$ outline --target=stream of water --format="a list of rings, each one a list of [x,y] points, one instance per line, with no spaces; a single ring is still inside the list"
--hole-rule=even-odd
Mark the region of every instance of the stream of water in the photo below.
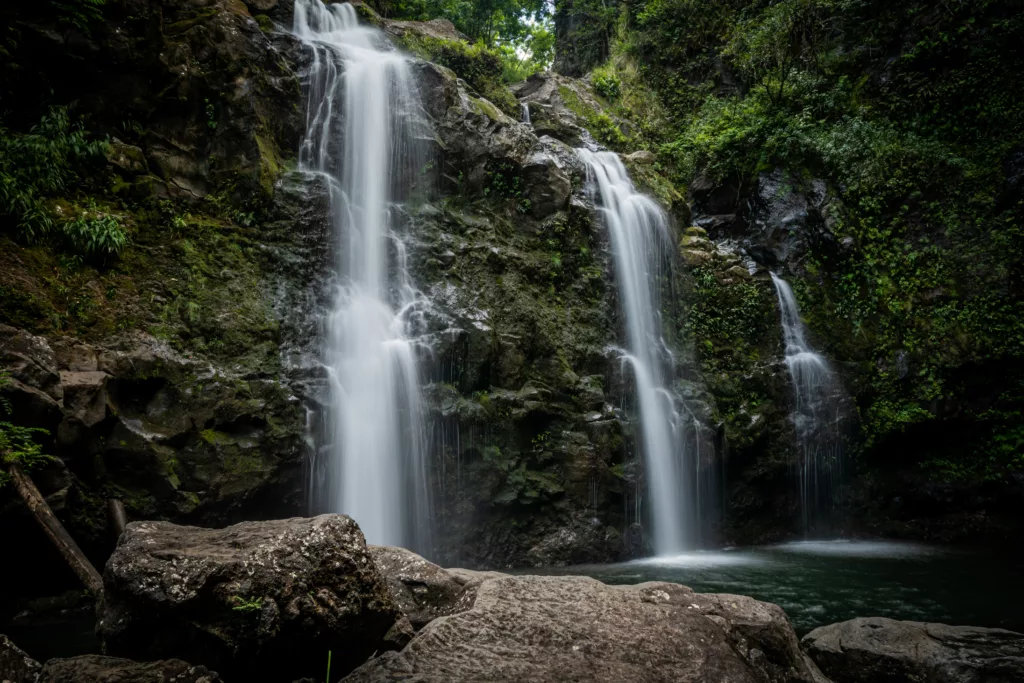
[[[409,62],[375,28],[359,25],[354,7],[346,3],[325,5],[319,0],[296,0],[293,30],[311,52],[312,62],[306,75],[306,133],[300,151],[300,169],[326,175],[332,188],[331,207],[336,247],[334,306],[324,322],[324,363],[330,380],[330,404],[324,419],[327,457],[319,469],[314,494],[323,510],[352,515],[370,543],[419,548],[426,547],[424,523],[429,518],[422,409],[414,343],[409,332],[409,319],[421,299],[409,279],[403,242],[393,225],[396,205],[402,201],[421,162],[415,142],[420,100]]]
[[[841,500],[845,425],[844,394],[840,380],[825,358],[813,350],[807,339],[807,330],[800,316],[798,305],[790,285],[775,273],[771,273],[779,301],[785,348],[785,360],[794,392],[794,408],[791,416],[797,439],[797,471],[804,533],[826,528],[837,521],[832,518]]]
[[[663,254],[673,243],[667,216],[654,200],[636,191],[622,162],[614,152],[579,149],[577,153],[586,165],[602,220],[610,236],[620,306],[624,314],[626,333],[626,352],[622,358],[630,366],[634,380],[640,427],[639,440],[643,456],[646,485],[649,493],[655,551],[662,555],[696,547],[699,531],[693,501],[688,495],[696,488],[696,475],[687,464],[685,429],[678,398],[670,388],[673,375],[672,356],[662,336],[660,308],[660,294]]]

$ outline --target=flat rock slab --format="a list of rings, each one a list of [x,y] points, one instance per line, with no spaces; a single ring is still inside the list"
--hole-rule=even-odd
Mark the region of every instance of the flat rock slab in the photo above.
[[[465,573],[466,586],[480,579],[471,609],[429,622],[401,652],[388,652],[366,663],[345,679],[349,683],[392,681],[455,683],[462,681],[515,682],[598,682],[747,683],[820,682],[824,680],[800,651],[797,638],[780,607],[739,596],[697,594],[678,584],[650,583],[633,586],[609,586],[587,577],[547,577]]]
[[[37,683],[223,683],[219,675],[203,666],[194,666],[179,660],[169,660],[150,662],[137,662],[120,658],[92,655],[50,660],[44,666]]]
[[[104,571],[105,596],[99,610],[97,632],[107,654],[142,660],[179,658],[217,670],[228,680],[290,681],[305,676],[320,677],[326,665],[328,651],[333,652],[333,671],[343,675],[377,651],[392,648],[383,639],[402,616],[369,554],[361,531],[350,518],[338,514],[315,517],[244,523],[222,529],[186,527],[163,522],[130,523]]]
[[[802,646],[823,671],[837,683],[894,683],[898,682],[945,683],[1019,683],[1024,680],[1024,634],[1004,630],[904,621],[876,617],[855,619],[818,628],[803,637]]]

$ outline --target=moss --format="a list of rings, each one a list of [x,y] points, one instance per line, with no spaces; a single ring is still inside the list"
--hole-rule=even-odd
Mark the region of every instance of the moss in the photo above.
[[[441,39],[418,35],[409,32],[399,40],[406,49],[422,58],[450,69],[472,87],[481,96],[495,105],[506,114],[516,119],[520,116],[520,105],[504,81],[502,59],[498,53],[481,44],[471,45],[465,42]]]

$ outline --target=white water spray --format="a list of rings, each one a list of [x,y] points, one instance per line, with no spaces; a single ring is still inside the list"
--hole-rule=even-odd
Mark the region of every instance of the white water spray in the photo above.
[[[299,158],[301,169],[326,175],[332,188],[331,207],[337,247],[335,304],[325,323],[324,361],[330,380],[330,403],[325,419],[328,456],[318,485],[322,508],[352,515],[370,543],[422,548],[428,511],[421,401],[415,354],[408,327],[420,300],[407,275],[404,245],[393,224],[395,204],[402,200],[419,168],[415,139],[419,99],[407,59],[390,45],[379,31],[358,24],[355,10],[349,3],[325,5],[319,0],[295,0],[293,32],[312,53],[307,77],[306,132]]]
[[[531,116],[529,106],[527,103],[521,103],[521,118],[522,122],[528,125],[532,125]]]
[[[580,148],[577,153],[587,166],[604,223],[610,235],[620,302],[625,315],[628,351],[625,358],[633,371],[641,430],[640,439],[651,506],[655,552],[660,555],[672,554],[694,547],[698,539],[696,513],[691,495],[698,490],[696,472],[699,463],[688,464],[678,397],[667,386],[673,375],[672,357],[662,336],[660,310],[661,265],[673,242],[667,217],[654,200],[636,191],[619,157],[611,152],[593,152]]]
[[[794,408],[792,416],[798,442],[797,468],[804,530],[808,533],[838,502],[842,475],[843,445],[845,415],[842,386],[826,359],[814,351],[807,340],[806,328],[800,317],[797,303],[791,287],[785,280],[771,273],[778,297],[785,345],[785,360],[794,390]]]

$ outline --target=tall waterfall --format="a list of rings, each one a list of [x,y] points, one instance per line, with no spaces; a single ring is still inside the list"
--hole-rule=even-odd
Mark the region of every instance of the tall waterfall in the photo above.
[[[422,548],[422,528],[428,516],[424,434],[415,351],[408,327],[419,301],[405,265],[405,246],[395,228],[395,210],[409,190],[420,167],[415,139],[419,116],[419,98],[407,59],[393,48],[379,31],[358,24],[355,8],[348,4],[325,5],[319,0],[295,0],[293,31],[312,54],[307,76],[306,131],[299,155],[300,169],[325,175],[329,182],[336,254],[333,309],[325,320],[324,360],[330,383],[330,402],[324,417],[327,460],[322,464],[318,495],[321,508],[352,515],[370,543]]]
[[[653,200],[637,191],[619,157],[611,152],[595,152],[579,148],[578,153],[587,167],[603,221],[609,233],[619,296],[625,319],[627,349],[624,357],[633,371],[640,428],[639,438],[651,508],[655,551],[660,555],[675,553],[694,547],[698,539],[696,504],[698,458],[687,458],[681,403],[669,386],[674,373],[672,356],[662,336],[660,308],[661,268],[666,251],[674,245],[667,216]]]
[[[839,501],[844,451],[843,444],[846,417],[842,385],[826,359],[813,350],[807,340],[806,328],[800,317],[798,305],[790,285],[776,274],[770,273],[778,295],[785,346],[785,360],[794,390],[794,406],[792,417],[798,441],[797,470],[803,527],[806,534],[829,522],[828,518]]]

